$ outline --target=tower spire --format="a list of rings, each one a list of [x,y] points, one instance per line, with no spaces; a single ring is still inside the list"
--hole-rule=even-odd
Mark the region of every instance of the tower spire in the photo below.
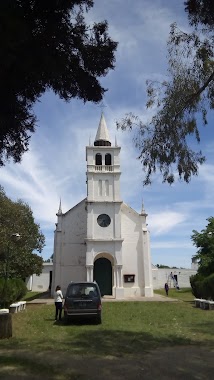
[[[94,146],[111,146],[111,144],[109,134],[106,123],[103,112],[102,111],[97,133],[95,139]]]
[[[60,198],[59,208],[57,214],[57,215],[61,215],[62,213],[61,200],[61,196]]]
[[[117,147],[118,146],[117,142],[117,138],[115,134],[115,147]]]
[[[146,215],[147,216],[144,206],[144,203],[142,199],[141,215]]]

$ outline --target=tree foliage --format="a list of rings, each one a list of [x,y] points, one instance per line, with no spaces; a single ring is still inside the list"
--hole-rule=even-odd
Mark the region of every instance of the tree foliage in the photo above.
[[[191,237],[193,243],[197,248],[197,253],[194,257],[199,260],[199,266],[198,271],[199,275],[206,276],[208,276],[214,273],[214,217],[207,218],[208,224],[205,229],[203,229],[200,233],[195,230],[194,229],[193,234]]]
[[[214,5],[213,0],[189,0],[185,2],[185,9],[188,13],[189,20],[191,25],[196,26],[202,24],[211,29],[211,31],[213,30],[214,22]]]
[[[25,278],[34,273],[39,275],[42,271],[43,261],[42,257],[35,253],[36,252],[41,253],[45,243],[45,238],[40,229],[39,225],[35,223],[32,211],[28,205],[20,200],[14,202],[7,197],[2,187],[0,187],[0,277],[5,277],[6,271],[9,278]],[[14,241],[12,237],[14,233],[19,233],[21,237],[19,241]]]
[[[174,22],[171,27],[168,43],[168,70],[166,79],[161,83],[147,80],[147,94],[148,98],[146,106],[153,110],[153,117],[146,124],[130,112],[117,124],[119,128],[132,130],[137,125],[136,134],[134,138],[135,145],[140,152],[139,158],[146,174],[144,184],[150,184],[152,175],[159,170],[163,178],[163,182],[173,183],[177,175],[188,183],[193,175],[197,175],[199,166],[206,160],[201,151],[191,147],[192,137],[195,142],[200,143],[199,125],[207,123],[207,111],[214,108],[214,52],[213,48],[214,38],[214,0],[187,0],[185,4],[185,10],[188,14],[189,22],[192,29],[190,32],[182,32]]]
[[[86,101],[100,102],[106,90],[100,85],[99,78],[106,75],[110,69],[114,69],[115,53],[117,45],[109,36],[107,21],[95,23],[91,26],[86,24],[84,15],[93,5],[93,0],[0,0],[0,84],[0,166],[4,165],[7,159],[12,158],[16,162],[20,161],[23,153],[28,150],[30,137],[36,127],[36,117],[33,111],[33,106],[46,90],[53,90],[61,99],[68,101],[75,97]]]
[[[25,283],[22,279],[12,278],[14,279],[9,278],[5,284],[5,278],[0,278],[0,307],[4,307],[8,308],[13,302],[20,301],[25,295],[27,291],[27,288]]]
[[[157,268],[162,269],[167,268],[171,268],[169,266],[161,264],[157,264],[157,266],[156,264]]]

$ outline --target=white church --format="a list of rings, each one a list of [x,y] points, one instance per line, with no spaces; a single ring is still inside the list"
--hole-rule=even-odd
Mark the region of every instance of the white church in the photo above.
[[[86,198],[65,213],[62,212],[61,203],[57,214],[57,220],[54,238],[53,271],[52,276],[52,295],[56,286],[61,285],[64,295],[68,284],[72,281],[94,281],[98,283],[103,296],[112,296],[117,299],[142,296],[153,297],[153,288],[152,269],[150,253],[150,242],[146,219],[147,215],[144,210],[139,214],[122,201],[120,193],[120,148],[115,141],[115,146],[111,143],[104,116],[102,113],[94,143],[86,147],[86,155],[87,167],[86,172],[87,194]]]

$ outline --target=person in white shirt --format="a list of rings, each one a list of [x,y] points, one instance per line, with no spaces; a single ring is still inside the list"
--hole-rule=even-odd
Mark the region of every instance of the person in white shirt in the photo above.
[[[59,315],[59,320],[61,320],[62,310],[62,305],[63,295],[61,289],[62,288],[58,285],[56,288],[54,296],[55,304],[55,321],[57,321]]]

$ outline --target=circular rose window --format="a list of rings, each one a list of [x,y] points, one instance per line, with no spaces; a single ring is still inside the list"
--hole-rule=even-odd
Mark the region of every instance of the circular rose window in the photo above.
[[[99,226],[104,227],[106,227],[110,225],[111,221],[110,217],[106,214],[100,214],[97,219],[97,224],[98,222]]]

